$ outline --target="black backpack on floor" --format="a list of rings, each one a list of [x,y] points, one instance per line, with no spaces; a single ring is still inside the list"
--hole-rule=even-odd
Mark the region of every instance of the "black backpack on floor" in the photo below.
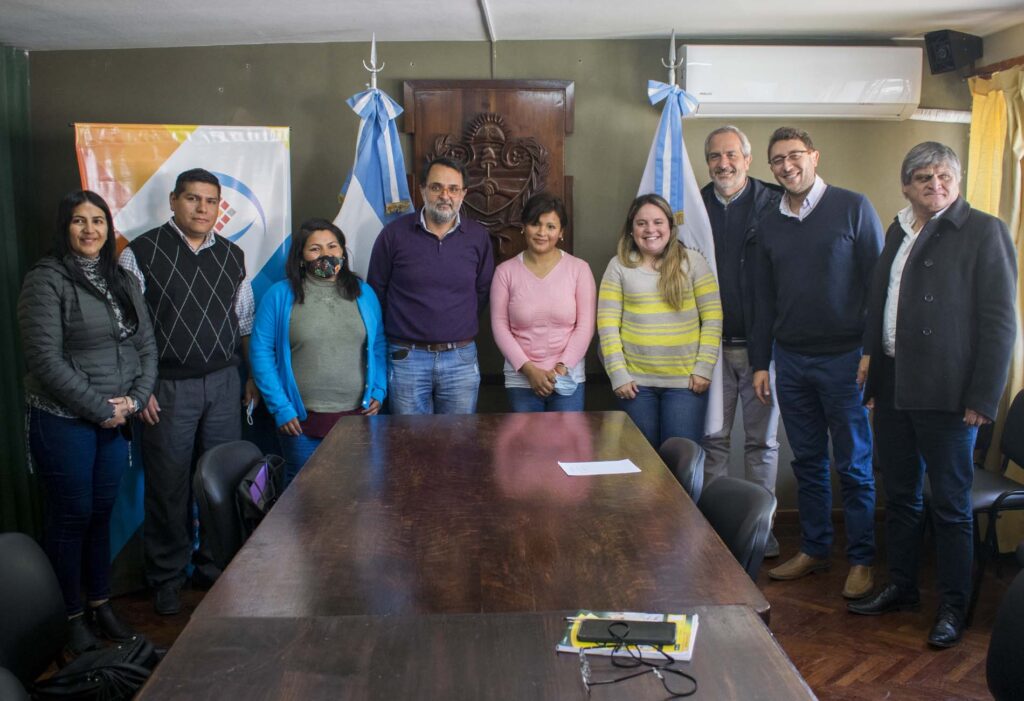
[[[149,677],[158,660],[153,645],[141,635],[136,635],[130,641],[113,646],[81,654],[54,675],[33,685],[31,698],[37,701],[73,700],[78,701],[118,701],[131,699]]]

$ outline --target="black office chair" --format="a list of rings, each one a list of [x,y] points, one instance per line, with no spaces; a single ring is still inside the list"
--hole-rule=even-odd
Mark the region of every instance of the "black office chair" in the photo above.
[[[30,697],[21,682],[15,675],[5,668],[0,667],[0,699],[7,701],[29,701]]]
[[[975,469],[971,495],[974,520],[975,552],[977,563],[967,618],[971,620],[977,602],[987,563],[990,557],[999,554],[997,523],[1000,513],[1004,511],[1024,509],[1024,485],[1005,476],[1009,461],[1024,467],[1024,389],[1014,397],[1007,414],[1000,443],[1002,458],[1001,472],[997,473],[980,468]],[[983,538],[979,538],[980,530],[978,517],[981,513],[987,515],[987,524]]]
[[[769,533],[777,502],[775,496],[759,485],[732,477],[718,477],[704,489],[697,506],[750,577],[756,581],[763,560]]]
[[[55,660],[64,644],[67,628],[67,621],[61,589],[50,562],[40,546],[32,538],[22,533],[10,532],[0,534],[0,643],[0,668],[4,668],[19,681],[23,692]],[[9,677],[4,684],[10,685]],[[0,689],[8,688],[0,684]]]
[[[687,438],[679,437],[674,437],[666,440],[658,450],[660,457],[677,479],[695,503],[700,499],[703,486],[705,454],[702,448],[695,442]]]
[[[989,690],[997,701],[1007,701],[1020,699],[1024,690],[1024,571],[1015,576],[997,612],[991,635],[986,665],[986,677]]]
[[[236,490],[242,479],[253,465],[263,456],[263,452],[253,443],[246,441],[234,441],[217,446],[203,453],[198,462],[193,482],[193,488],[199,510],[199,516],[211,557],[216,565],[223,571],[245,541],[236,501]]]

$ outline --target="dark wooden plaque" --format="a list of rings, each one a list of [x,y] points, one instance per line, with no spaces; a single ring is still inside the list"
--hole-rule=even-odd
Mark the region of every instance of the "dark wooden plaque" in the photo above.
[[[564,137],[573,130],[574,108],[574,82],[558,80],[493,80],[447,81],[417,80],[404,82],[404,130],[413,134],[412,187],[417,207],[422,205],[419,177],[422,166],[434,156],[449,156],[465,164],[469,175],[462,214],[487,226],[499,262],[514,256],[524,249],[521,214],[525,202],[535,193],[547,191],[565,200],[568,215],[562,248],[572,252],[572,178],[565,174]]]

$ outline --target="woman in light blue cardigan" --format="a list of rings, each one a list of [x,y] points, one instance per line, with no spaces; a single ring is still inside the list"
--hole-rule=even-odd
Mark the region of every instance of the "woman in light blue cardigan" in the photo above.
[[[293,238],[286,265],[287,279],[272,286],[260,301],[250,342],[250,356],[254,378],[278,428],[282,451],[286,461],[285,484],[289,484],[339,418],[346,415],[376,415],[386,394],[386,349],[381,308],[373,290],[349,269],[342,231],[325,219],[312,219],[304,222]]]

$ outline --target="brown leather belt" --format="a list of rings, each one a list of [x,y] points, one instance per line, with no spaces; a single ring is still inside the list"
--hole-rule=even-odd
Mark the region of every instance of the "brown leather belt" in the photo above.
[[[441,352],[453,350],[465,347],[472,343],[474,339],[463,340],[452,342],[430,343],[419,343],[398,339],[388,339],[390,343],[406,348],[414,350],[422,350],[430,352]]]

